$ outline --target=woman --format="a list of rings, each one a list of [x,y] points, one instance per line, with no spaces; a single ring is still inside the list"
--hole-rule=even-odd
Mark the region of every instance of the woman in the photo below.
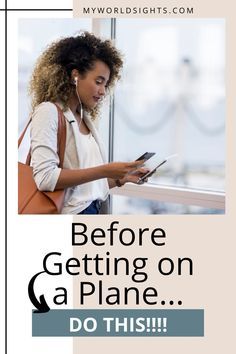
[[[144,161],[105,163],[105,155],[101,140],[93,122],[99,111],[100,104],[106,93],[114,84],[119,77],[119,73],[123,63],[120,54],[108,40],[103,41],[87,31],[77,36],[62,39],[50,45],[37,61],[30,83],[30,93],[32,97],[32,106],[33,112],[31,130],[31,161],[35,181],[39,190],[44,191],[53,191],[59,189],[66,189],[64,206],[62,210],[62,214],[95,214],[99,212],[100,202],[106,200],[110,188],[119,187],[128,182],[137,183],[141,175],[148,171],[140,167]],[[59,160],[57,152],[57,138],[58,116],[56,104],[62,109],[66,120],[66,144],[63,168],[58,168]]]

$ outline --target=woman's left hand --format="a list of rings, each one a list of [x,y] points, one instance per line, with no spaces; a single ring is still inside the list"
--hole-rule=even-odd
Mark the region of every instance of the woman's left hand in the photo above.
[[[141,177],[145,174],[149,172],[149,169],[142,167],[144,168],[140,168],[135,171],[131,173],[126,175],[126,176],[119,180],[122,185],[128,182],[129,182],[133,183],[138,184],[140,177]],[[147,179],[146,179],[141,183],[147,182]]]

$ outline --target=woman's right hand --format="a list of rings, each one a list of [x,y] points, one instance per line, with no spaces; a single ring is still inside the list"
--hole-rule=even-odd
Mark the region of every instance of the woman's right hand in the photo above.
[[[138,160],[140,161],[126,162],[115,162],[109,163],[105,165],[104,166],[106,170],[106,174],[107,178],[116,179],[121,179],[128,174],[133,172],[137,170],[145,161],[143,160]]]

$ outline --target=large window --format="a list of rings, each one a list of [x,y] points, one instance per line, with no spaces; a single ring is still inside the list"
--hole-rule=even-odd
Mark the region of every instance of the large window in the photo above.
[[[225,88],[224,77],[225,59],[224,54],[224,20],[218,19],[183,19],[179,20],[141,19],[118,19],[116,23],[116,45],[124,54],[125,62],[123,78],[115,92],[115,111],[114,160],[134,160],[144,152],[149,151],[156,152],[158,158],[164,157],[174,153],[179,154],[176,158],[167,163],[150,179],[148,183],[218,191],[224,191],[225,135]],[[192,212],[188,207],[170,206],[166,204],[142,200],[142,207],[147,213],[170,212]],[[120,213],[124,210],[134,213],[140,211],[140,200],[131,200],[126,197],[114,197],[114,212]],[[202,212],[215,212],[204,208]]]

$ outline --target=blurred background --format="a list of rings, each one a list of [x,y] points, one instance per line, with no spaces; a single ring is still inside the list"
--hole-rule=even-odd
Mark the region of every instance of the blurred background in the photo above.
[[[156,152],[155,158],[150,161],[150,166],[160,159],[177,152],[177,157],[164,165],[149,180],[149,184],[190,188],[201,191],[224,191],[225,171],[225,24],[223,19],[183,19],[179,20],[167,19],[116,19],[113,30],[116,44],[123,54],[125,63],[122,78],[114,92],[114,105],[111,113],[109,99],[107,99],[99,124],[108,151],[112,148],[113,160],[120,161],[134,160],[147,151]],[[49,43],[58,38],[75,34],[80,30],[88,30],[107,38],[111,36],[110,20],[70,19],[26,19],[19,22],[19,132],[22,130],[30,112],[30,103],[27,93],[27,85],[36,59]],[[112,200],[112,213],[117,214],[208,214],[223,213],[224,210],[171,203],[145,199],[113,195]],[[27,140],[21,152],[22,159],[29,146]],[[112,133],[109,129],[111,115],[114,122]]]

